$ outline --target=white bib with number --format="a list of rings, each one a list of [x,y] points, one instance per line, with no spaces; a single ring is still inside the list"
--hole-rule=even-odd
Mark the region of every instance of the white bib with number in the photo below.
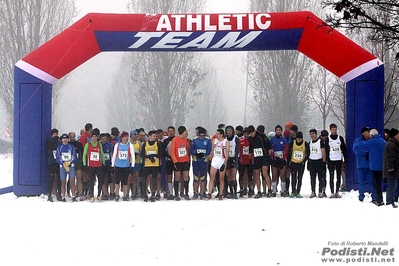
[[[205,149],[204,149],[197,149],[197,153],[204,153],[205,155],[206,151]]]
[[[66,153],[62,153],[61,155],[62,159],[62,161],[67,162],[72,160],[72,156],[70,152]]]
[[[217,157],[222,157],[222,148],[214,148],[214,156]]]
[[[186,148],[178,148],[178,157],[185,157],[187,154]]]
[[[243,155],[249,155],[249,146],[243,146]]]
[[[283,151],[275,151],[274,153],[276,158],[278,158],[282,159],[283,157]]]
[[[128,158],[128,151],[119,151],[118,154],[118,158],[121,160],[127,160]]]
[[[254,157],[262,157],[263,155],[263,149],[261,148],[255,148],[254,151]]]
[[[91,152],[90,155],[90,160],[93,161],[99,161],[100,159],[100,153],[98,152]]]
[[[293,156],[294,154],[294,159],[301,160],[303,160],[304,155],[303,152],[299,151],[294,151],[294,152]]]

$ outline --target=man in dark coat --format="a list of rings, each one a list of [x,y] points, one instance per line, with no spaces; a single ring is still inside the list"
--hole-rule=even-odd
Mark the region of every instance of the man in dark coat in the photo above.
[[[399,131],[393,127],[390,131],[389,139],[386,144],[384,151],[384,158],[383,177],[387,179],[386,200],[386,205],[391,205],[395,208],[398,208],[394,201],[395,193],[397,187],[399,175]]]

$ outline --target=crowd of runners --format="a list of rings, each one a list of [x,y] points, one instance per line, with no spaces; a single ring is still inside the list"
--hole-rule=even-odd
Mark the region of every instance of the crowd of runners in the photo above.
[[[165,131],[161,129],[146,132],[143,128],[121,133],[115,126],[110,133],[101,133],[88,122],[78,136],[73,132],[59,136],[57,128],[51,130],[51,139],[47,141],[49,181],[48,200],[53,201],[54,195],[58,201],[65,201],[69,195],[73,202],[80,200],[101,201],[107,200],[124,201],[139,199],[154,202],[163,199],[171,200],[212,199],[214,194],[219,201],[225,198],[236,199],[246,197],[258,199],[262,197],[279,197],[301,198],[302,180],[305,168],[310,172],[311,198],[340,198],[344,187],[344,175],[347,150],[343,136],[337,135],[337,125],[331,124],[328,130],[319,132],[315,129],[310,130],[310,143],[304,141],[304,133],[288,121],[284,128],[278,124],[273,132],[266,133],[263,125],[245,127],[220,124],[214,134],[209,134],[205,128],[199,126],[195,130],[195,136],[189,140],[187,130],[183,125],[176,128],[170,125]],[[329,191],[327,191],[327,171],[329,179]],[[193,176],[189,175],[191,166]],[[189,187],[190,178],[193,186]],[[95,196],[95,185],[98,191]]]

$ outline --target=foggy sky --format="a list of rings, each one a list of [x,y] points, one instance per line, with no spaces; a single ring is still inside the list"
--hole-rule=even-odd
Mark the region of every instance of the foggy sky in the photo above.
[[[58,105],[54,107],[57,118],[53,126],[58,128],[62,132],[74,131],[78,134],[87,122],[91,122],[94,126],[105,132],[109,132],[112,126],[118,126],[120,130],[131,131],[123,125],[114,125],[107,123],[106,106],[106,94],[107,90],[112,90],[111,85],[115,74],[118,69],[123,52],[108,52],[99,54],[71,72],[68,78],[68,83],[62,90],[62,95]],[[244,118],[244,110],[246,77],[243,71],[243,60],[247,52],[209,52],[204,55],[210,59],[216,70],[218,75],[217,82],[218,87],[223,90],[228,119],[227,121],[219,121],[216,123],[223,123],[235,125],[243,124]],[[127,13],[127,7],[128,0],[77,0],[76,3],[80,14],[75,18],[78,20],[85,15],[92,12],[107,13]],[[208,5],[206,13],[237,13],[249,11],[249,0],[219,0],[217,1],[208,1]],[[215,129],[208,129],[212,131]]]

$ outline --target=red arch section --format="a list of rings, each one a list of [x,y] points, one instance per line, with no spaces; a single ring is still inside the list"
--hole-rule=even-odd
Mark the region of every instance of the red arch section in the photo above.
[[[289,46],[280,49],[296,49],[312,59],[346,82],[378,66],[381,62],[372,54],[362,48],[339,32],[324,25],[323,21],[310,12],[288,12],[286,13],[254,13],[232,14],[183,14],[179,15],[145,14],[102,14],[92,13],[87,15],[52,39],[22,59],[17,65],[21,69],[52,84],[83,63],[102,51],[114,50],[123,51],[135,51],[129,47],[139,40],[137,33],[144,33],[155,36],[151,40],[156,42],[162,40],[169,33],[175,33],[174,38],[168,37],[170,42],[189,42],[201,37],[203,33],[214,32],[213,38],[220,39],[229,32],[239,32],[259,34],[247,46],[230,48],[220,47],[216,50],[275,50],[289,42]],[[157,51],[155,47],[143,45],[140,51]],[[186,50],[207,51],[212,50],[212,47],[200,48],[186,49]],[[184,50],[177,47],[169,50]],[[183,33],[190,36],[180,37]],[[149,40],[146,44],[152,44]],[[274,41],[270,41],[272,36]]]

